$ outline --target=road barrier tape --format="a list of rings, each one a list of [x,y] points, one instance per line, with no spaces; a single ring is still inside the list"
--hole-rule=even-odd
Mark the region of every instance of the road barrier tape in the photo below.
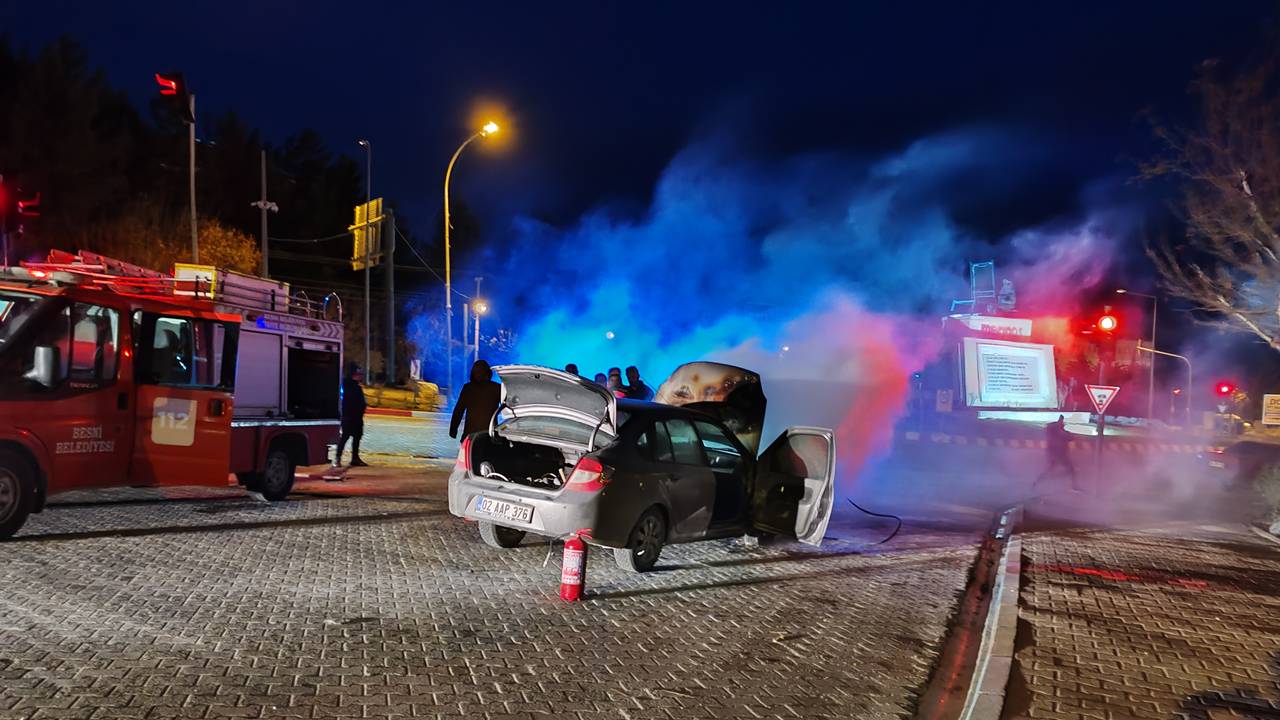
[[[1043,440],[958,435],[948,433],[934,432],[926,434],[916,431],[906,431],[898,437],[903,440],[913,442],[928,442],[961,446],[993,447],[1017,449],[1047,449],[1047,441]],[[1103,447],[1108,451],[1139,453],[1169,452],[1193,454],[1206,452],[1210,449],[1205,446],[1185,444],[1137,441],[1108,438]],[[1094,448],[1094,438],[1082,436],[1072,440],[1069,447],[1073,450],[1084,450]]]

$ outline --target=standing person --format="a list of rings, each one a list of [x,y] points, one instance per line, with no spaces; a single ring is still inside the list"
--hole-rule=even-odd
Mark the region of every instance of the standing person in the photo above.
[[[458,439],[458,427],[466,414],[463,426],[463,438],[473,433],[488,430],[490,422],[498,410],[501,398],[501,386],[492,380],[492,369],[485,360],[476,360],[472,367],[469,381],[462,387],[452,414],[449,434],[451,438]]]
[[[578,366],[574,363],[570,363],[565,366],[564,370],[568,373],[575,376],[579,375],[579,370]]]
[[[607,387],[608,380],[604,373],[596,373],[594,377],[594,383],[603,387]]]
[[[607,389],[614,393],[615,397],[622,398],[626,396],[624,386],[622,382],[622,372],[620,368],[616,367],[609,368],[606,384]]]
[[[1079,486],[1077,476],[1069,455],[1070,434],[1065,429],[1065,417],[1061,414],[1057,421],[1049,424],[1046,428],[1047,453],[1048,465],[1041,473],[1033,484],[1033,489],[1049,476],[1055,469],[1060,467],[1070,475],[1072,491],[1082,492],[1082,488]]]
[[[367,405],[361,385],[364,376],[362,367],[357,363],[351,361],[347,366],[347,370],[342,389],[341,437],[334,460],[334,467],[341,466],[341,458],[348,439],[352,441],[351,467],[364,467],[368,466],[360,457],[359,450],[364,428],[363,419]]]
[[[633,399],[647,401],[652,399],[654,395],[653,390],[644,383],[636,366],[629,366],[626,370],[627,384],[625,388],[626,397]]]

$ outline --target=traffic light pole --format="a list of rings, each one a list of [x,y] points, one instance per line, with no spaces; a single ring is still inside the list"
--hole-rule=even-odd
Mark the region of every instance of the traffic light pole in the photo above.
[[[1095,496],[1099,495],[1102,482],[1103,470],[1103,446],[1106,423],[1105,418],[1105,412],[1099,412],[1095,450],[1095,470],[1093,491]],[[1099,364],[1099,371],[1098,386],[1105,386],[1104,375],[1105,367],[1103,359],[1103,354],[1099,352],[1098,360]]]
[[[196,143],[195,96],[192,92],[189,96],[189,111],[190,115],[189,130],[189,194],[191,241],[193,263],[199,264],[199,253],[197,227],[196,185]]]

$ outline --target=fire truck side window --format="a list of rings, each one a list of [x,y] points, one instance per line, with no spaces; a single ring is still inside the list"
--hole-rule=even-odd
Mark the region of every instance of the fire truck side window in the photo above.
[[[142,381],[151,383],[200,387],[217,387],[228,389],[234,387],[235,331],[224,324],[209,320],[155,316],[150,316],[154,324],[149,361],[146,366],[149,370]]]
[[[151,356],[151,379],[155,382],[165,384],[188,385],[199,384],[195,382],[192,343],[192,324],[189,319],[161,317],[156,319]]]
[[[105,383],[114,382],[116,375],[119,322],[117,313],[113,310],[93,305],[77,303],[71,307],[70,380],[74,382],[90,382]]]

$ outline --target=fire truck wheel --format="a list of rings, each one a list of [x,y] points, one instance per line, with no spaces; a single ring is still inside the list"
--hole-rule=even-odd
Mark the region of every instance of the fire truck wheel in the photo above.
[[[36,494],[35,475],[29,463],[20,455],[9,450],[0,450],[0,539],[8,538],[20,529],[33,508]]]
[[[525,531],[504,527],[491,522],[479,521],[479,526],[481,538],[486,545],[497,548],[513,548],[518,546],[525,536]]]
[[[295,466],[288,453],[282,449],[275,448],[269,451],[266,461],[264,470],[258,481],[258,491],[268,500],[274,502],[283,500],[290,494],[294,482]]]
[[[666,523],[664,515],[656,508],[651,508],[640,517],[632,533],[627,547],[614,549],[615,561],[619,568],[633,572],[646,572],[656,564],[666,538]]]

